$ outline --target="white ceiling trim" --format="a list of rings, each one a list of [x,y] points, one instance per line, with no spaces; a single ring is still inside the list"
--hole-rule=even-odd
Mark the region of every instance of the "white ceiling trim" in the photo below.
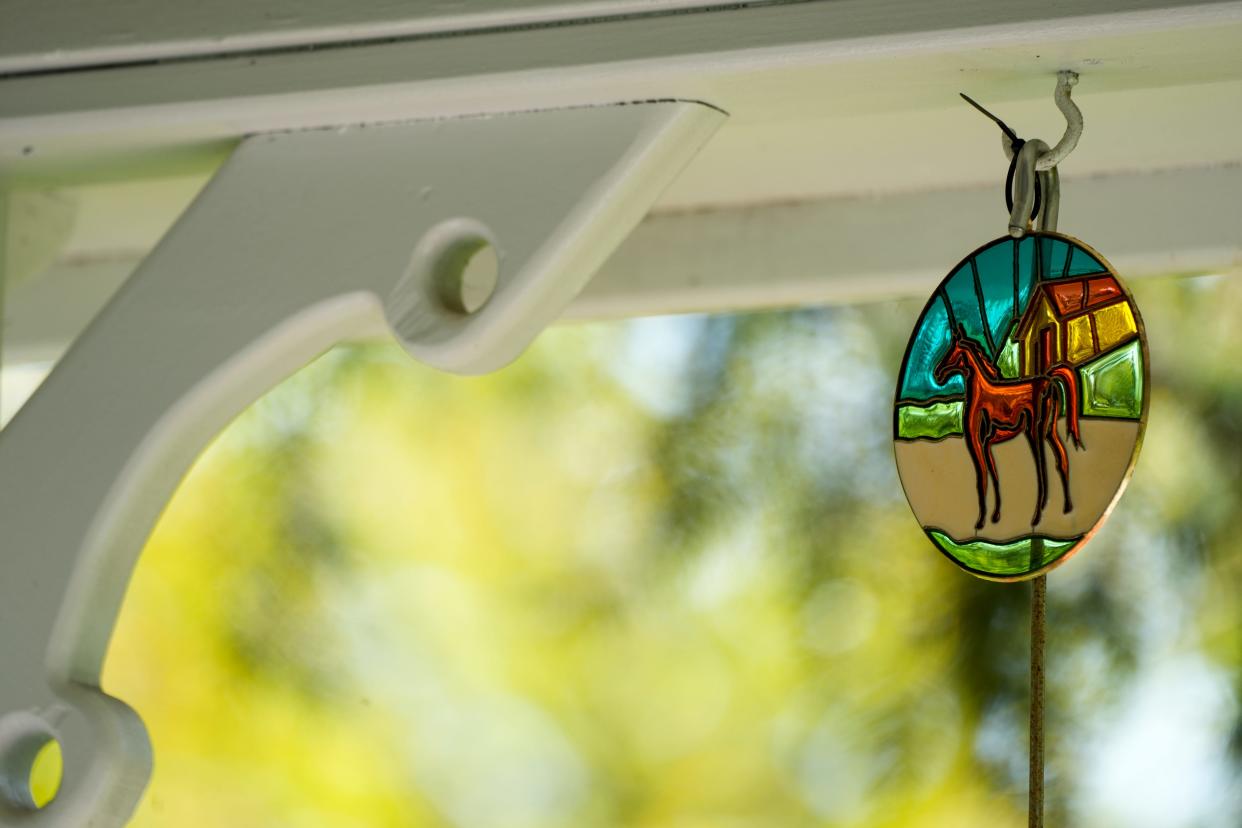
[[[954,263],[992,234],[1003,235],[1008,217],[997,185],[951,191],[840,198],[649,215],[630,235],[571,304],[565,319],[608,319],[680,312],[722,312],[926,296]],[[1236,274],[1242,270],[1242,225],[1236,219],[1242,166],[1175,170],[1152,174],[1091,177],[1065,183],[1061,227],[1095,245],[1126,278],[1179,274]],[[5,316],[7,360],[15,363],[54,362],[138,265],[204,183],[202,179],[181,179],[92,189],[76,193],[76,220],[59,258],[38,277],[13,286]],[[30,213],[38,207],[23,196],[13,207]]]
[[[139,0],[110,4],[104,12],[96,5],[73,0],[6,0],[0,12],[0,74],[43,72],[97,66],[405,39],[684,13],[706,12],[722,7],[757,6],[806,0],[577,0],[490,0],[466,3],[395,2],[391,0],[300,0],[296,3],[280,0]]]

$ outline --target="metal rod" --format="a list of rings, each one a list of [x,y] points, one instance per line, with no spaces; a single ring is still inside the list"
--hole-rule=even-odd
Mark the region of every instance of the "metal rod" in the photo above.
[[[1046,595],[1047,577],[1042,575],[1032,581],[1030,677],[1029,797],[1028,802],[1028,828],[1044,828],[1044,715],[1046,620]]]
[[[1030,668],[1029,781],[1028,808],[1028,828],[1044,828],[1044,725],[1045,703],[1046,610],[1047,576],[1041,575],[1032,581]],[[1038,173],[1043,184],[1044,198],[1043,209],[1039,218],[1039,228],[1044,231],[1056,232],[1059,215],[1059,175],[1055,166],[1046,172]]]
[[[1060,198],[1059,185],[1059,173],[1056,166],[1049,170],[1037,173],[1042,199],[1041,209],[1038,218],[1037,229],[1047,232],[1056,230],[1059,217],[1059,202]]]

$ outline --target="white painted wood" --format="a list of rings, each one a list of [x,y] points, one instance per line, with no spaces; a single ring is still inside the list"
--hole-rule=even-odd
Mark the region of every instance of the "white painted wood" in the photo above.
[[[855,198],[654,215],[641,223],[565,313],[568,319],[601,319],[686,311],[712,312],[927,297],[952,265],[989,238],[1006,235],[1008,218],[1000,191],[996,186],[979,189]],[[1178,274],[1242,274],[1242,224],[1237,217],[1242,201],[1242,167],[1089,178],[1064,184],[1060,228],[1098,248],[1126,278]]]
[[[1006,216],[998,184],[983,187],[918,193],[894,193],[650,214],[638,225],[567,308],[564,319],[606,319],[687,311],[714,312],[925,296],[950,264],[979,243],[988,227],[1001,236]],[[1064,185],[1064,228],[1102,250],[1126,277],[1202,273],[1237,273],[1242,267],[1242,224],[1235,219],[1242,204],[1242,166],[1070,178]],[[188,177],[89,187],[61,194],[76,205],[75,229],[55,264],[40,276],[12,289],[7,317],[9,358],[16,363],[53,363],[142,260],[204,183],[202,178]]]
[[[418,2],[414,0],[215,0],[130,0],[124,3],[85,3],[80,0],[5,0],[0,5],[0,72],[29,72],[114,63],[328,45],[395,38],[415,38],[488,29],[492,30],[706,10],[723,5],[736,5],[736,0],[473,0],[469,2]]]
[[[1086,110],[1087,132],[1062,171],[1070,197],[1090,177],[1242,164],[1242,14],[1237,3],[1121,13],[1108,4],[1028,5],[996,3],[902,15],[899,2],[866,7],[846,1],[823,6],[722,12],[694,21],[631,21],[544,31],[480,35],[441,41],[221,62],[208,62],[0,82],[0,174],[55,192],[96,190],[76,224],[94,229],[96,240],[70,243],[41,285],[22,286],[10,305],[11,357],[36,359],[57,353],[180,208],[141,177],[196,168],[201,182],[237,135],[250,130],[312,126],[331,118],[362,121],[510,106],[514,100],[538,102],[657,97],[673,92],[720,102],[734,115],[662,197],[656,208],[667,212],[745,207],[749,227],[770,226],[794,251],[821,232],[812,222],[783,227],[784,204],[854,204],[886,199],[870,216],[904,212],[905,197],[997,185],[1005,171],[994,128],[956,99],[963,86],[1002,113],[1024,135],[1056,136],[1063,124],[1050,99],[1054,66],[1079,65],[1084,77],[1075,94]],[[733,297],[723,307],[838,300],[855,294],[850,274],[879,285],[870,275],[905,271],[900,248],[884,244],[862,263],[840,245],[822,252],[825,267],[807,282],[787,256],[772,261],[772,280],[730,266],[759,254],[739,249],[710,270],[699,265],[697,231],[678,235],[685,245],[641,254],[665,262],[655,300],[639,270],[608,267],[599,282],[620,298],[615,305],[651,312],[710,307],[717,288]],[[682,261],[706,275],[695,287],[698,298],[683,294]],[[134,197],[91,180],[135,176]],[[127,228],[157,227],[144,243],[125,242]],[[1140,201],[1116,206],[1124,217],[1144,218]],[[969,13],[983,22],[1008,14],[1010,22],[962,27]],[[763,233],[729,235],[772,246]],[[1211,268],[1229,266],[1227,243]],[[925,209],[910,226],[922,226],[935,214]],[[1195,210],[1192,184],[1182,199]],[[1187,219],[1187,227],[1217,226]],[[632,46],[634,60],[618,59]],[[618,278],[638,279],[627,289]]]
[[[0,715],[0,745],[23,728],[52,726],[66,743],[67,781],[58,803],[36,817],[0,809],[0,825],[120,825],[139,796],[149,757],[141,725],[127,707],[97,691],[98,668],[132,562],[164,498],[202,443],[245,402],[337,338],[374,335],[387,319],[419,358],[453,370],[483,370],[503,363],[558,313],[719,122],[719,113],[692,104],[599,105],[672,99],[704,101],[732,113],[728,125],[658,202],[661,209],[607,265],[570,311],[579,318],[840,301],[924,291],[991,223],[1002,164],[993,128],[955,101],[962,88],[1000,112],[1026,137],[1056,137],[1062,125],[1049,97],[1057,69],[1076,68],[1087,126],[1082,145],[1066,163],[1062,227],[1090,238],[1125,271],[1237,269],[1237,165],[1242,159],[1242,2],[1184,4],[1167,0],[955,0],[834,0],[737,8],[675,0],[508,0],[448,9],[385,2],[140,0],[106,7],[63,0],[0,0],[0,108],[0,180],[49,209],[65,185],[209,172],[241,140],[242,148],[61,362],[50,380],[0,436],[0,551],[9,565],[0,584]],[[442,219],[472,217],[504,252],[501,293],[471,322],[427,302],[423,279],[437,234],[475,226]],[[102,256],[116,229],[89,245],[44,218],[15,271],[120,275],[143,251]],[[57,294],[87,294],[31,278],[11,294],[9,317],[35,341],[52,327],[19,299],[44,289],[48,308],[63,313]],[[577,111],[509,116],[497,113],[570,106]]]
[[[1167,24],[1184,12],[1222,4],[1168,0],[1054,0],[1040,4],[993,0],[959,0],[931,3],[920,0],[764,0],[740,3],[715,0],[473,0],[470,4],[402,2],[398,0],[297,0],[212,0],[138,0],[105,6],[71,0],[5,0],[0,7],[0,71],[25,73],[92,65],[383,42],[389,40],[455,39],[465,34],[574,28],[571,37],[581,43],[580,53],[615,59],[620,49],[623,59],[649,58],[660,54],[687,55],[830,39],[840,41],[897,34],[945,32],[975,26],[1003,25],[1012,33],[1025,23],[1060,18],[1074,22],[1067,33],[1137,12],[1159,12]],[[509,72],[563,59],[568,44],[557,37],[559,48],[548,54],[524,53],[520,39],[491,57],[510,63]],[[746,35],[738,20],[713,19],[715,12],[747,13]],[[633,35],[641,30],[647,43]]]
[[[79,186],[57,186],[15,190],[0,194],[0,210],[7,209],[10,217],[0,280],[11,300],[0,322],[5,331],[8,364],[53,363],[158,243],[207,183],[213,170],[205,174],[108,182]]]
[[[7,275],[10,269],[10,257],[7,252],[12,247],[8,218],[10,203],[4,190],[0,188],[0,429],[3,428],[9,403],[3,381],[5,360],[6,321],[7,317],[6,304],[8,281]]]
[[[710,206],[965,186],[995,181],[996,129],[956,98],[962,88],[1002,113],[1024,135],[1056,137],[1064,126],[1050,94],[1057,68],[1077,68],[1084,78],[1075,92],[1088,120],[1082,143],[1061,170],[1069,176],[1242,161],[1242,48],[1242,2],[1190,5],[1147,2],[1034,3],[1004,0],[936,4],[910,0],[836,0],[731,11],[502,32],[295,53],[204,60],[0,81],[0,175],[19,180],[144,173],[150,165],[174,166],[254,132],[504,110],[672,97],[707,101],[732,113],[728,125],[662,201],[662,207]]]
[[[509,362],[567,303],[724,118],[720,112],[697,104],[651,103],[250,137],[236,152],[0,435],[0,555],[6,563],[0,591],[0,757],[24,729],[46,727],[57,735],[65,754],[65,778],[58,798],[42,812],[22,811],[0,803],[0,826],[120,826],[139,800],[151,763],[144,729],[134,713],[97,687],[104,654],[132,568],[152,524],[187,467],[210,437],[259,394],[339,340],[391,329],[415,357],[447,370],[479,373]],[[443,246],[474,233],[492,242],[502,263],[497,290],[477,314],[458,314],[435,300],[434,276]]]
[[[557,314],[717,124],[720,114],[693,104],[599,105],[671,99],[706,101],[733,114],[719,136],[661,198],[660,209],[616,255],[570,310],[577,317],[772,306],[921,293],[991,224],[1002,166],[994,129],[955,101],[960,88],[985,101],[1028,137],[1056,137],[1062,124],[1049,98],[1057,69],[1076,68],[1087,126],[1082,144],[1066,164],[1062,226],[1100,246],[1124,272],[1238,268],[1237,163],[1242,161],[1242,4],[1128,0],[1031,3],[1027,0],[850,0],[699,10],[677,0],[510,0],[430,11],[376,0],[281,5],[275,0],[140,0],[107,9],[62,0],[0,0],[0,72],[20,73],[0,80],[0,180],[49,209],[63,186],[209,172],[244,138],[240,150],[0,437],[0,551],[10,564],[0,585],[0,715],[0,745],[23,728],[54,726],[67,747],[67,786],[52,810],[33,816],[0,809],[0,825],[120,825],[139,796],[149,757],[140,721],[97,688],[99,663],[134,558],[164,498],[202,443],[245,402],[337,338],[374,335],[388,318],[419,358],[459,371],[500,365]],[[65,282],[29,280],[10,296],[10,326],[57,350],[51,317],[81,298],[68,273],[117,279],[145,250],[105,250],[123,234],[114,227],[91,244],[42,219],[17,271],[50,270]],[[504,252],[501,294],[472,322],[426,302],[422,278],[441,219],[475,218]],[[579,110],[508,117],[494,113],[569,106]],[[41,291],[49,316],[40,318],[22,298]]]

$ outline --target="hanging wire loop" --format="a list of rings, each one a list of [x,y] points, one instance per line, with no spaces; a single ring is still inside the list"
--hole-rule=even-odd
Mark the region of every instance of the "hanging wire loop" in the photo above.
[[[1022,237],[1029,229],[1032,218],[1036,216],[1041,206],[1036,204],[1037,192],[1041,190],[1039,177],[1036,171],[1036,161],[1044,153],[1048,151],[1048,144],[1038,139],[1033,139],[1023,143],[1013,160],[1010,171],[1010,177],[1012,181],[1009,228],[1010,235],[1016,238]]]
[[[1023,143],[1017,154],[1012,160],[1006,185],[1008,205],[1010,209],[1009,234],[1015,238],[1021,238],[1035,223],[1035,229],[1042,231],[1055,231],[1058,223],[1060,194],[1058,169],[1054,166],[1045,171],[1039,171],[1038,159],[1048,152],[1047,144],[1038,138]]]

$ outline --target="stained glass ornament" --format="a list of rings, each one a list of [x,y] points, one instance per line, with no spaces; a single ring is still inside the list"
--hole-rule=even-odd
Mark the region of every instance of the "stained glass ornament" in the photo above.
[[[1141,444],[1149,398],[1147,345],[1139,311],[1119,276],[1101,255],[1073,237],[1053,232],[1028,232],[1020,238],[1002,237],[977,249],[951,270],[928,301],[914,329],[899,372],[893,419],[896,462],[908,502],[931,542],[950,560],[975,576],[1008,582],[1035,577],[1064,562],[1084,546],[1108,515],[1129,479]]]

